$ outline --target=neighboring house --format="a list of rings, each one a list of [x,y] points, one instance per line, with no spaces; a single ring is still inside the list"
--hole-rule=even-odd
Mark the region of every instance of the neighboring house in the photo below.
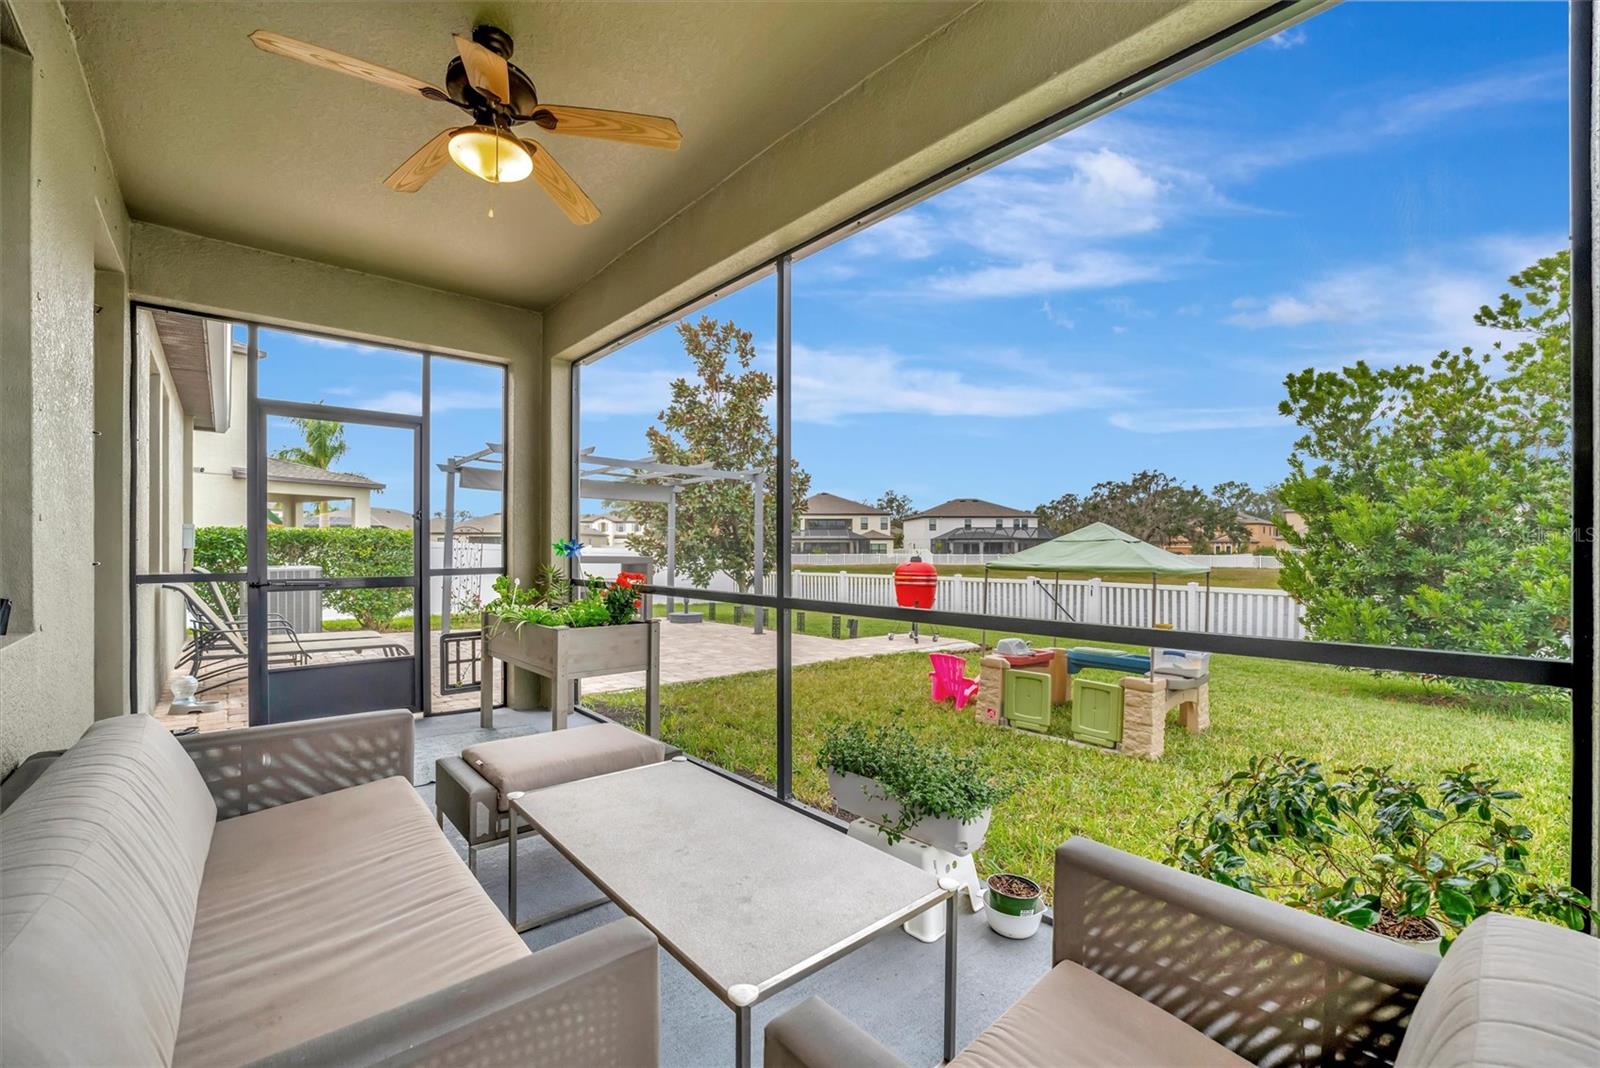
[[[580,516],[579,541],[586,545],[631,548],[630,540],[632,535],[639,532],[641,523],[608,513],[594,513]]]
[[[248,375],[246,346],[229,341],[225,326],[195,316],[152,313],[157,335],[180,391],[186,387],[198,403],[184,408],[192,414],[194,431],[188,442],[192,459],[193,524],[197,526],[245,526],[247,513],[247,427],[245,385]],[[267,460],[267,509],[289,526],[373,526],[371,498],[384,484],[355,473],[324,469],[284,460]]]
[[[1211,549],[1211,554],[1224,555],[1266,552],[1277,553],[1287,549],[1287,544],[1274,520],[1246,513],[1238,513],[1238,519],[1248,534],[1248,542],[1240,546],[1230,536],[1222,535],[1215,540]],[[1171,540],[1165,547],[1168,551],[1179,554],[1189,554],[1194,552],[1188,538],[1180,537]],[[1284,518],[1288,526],[1302,532],[1305,526],[1299,514],[1291,511],[1286,513]]]
[[[1048,539],[1053,535],[1040,527],[1036,514],[975,498],[957,498],[909,516],[903,522],[903,551],[915,553],[1001,554],[1015,552]]]
[[[792,539],[792,554],[857,554],[888,553],[893,547],[894,539],[890,514],[883,509],[827,493],[817,493],[806,499]]]

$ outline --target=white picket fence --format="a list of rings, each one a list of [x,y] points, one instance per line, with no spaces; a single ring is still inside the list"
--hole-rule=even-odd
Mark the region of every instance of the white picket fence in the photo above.
[[[1155,619],[1151,620],[1151,585],[1098,580],[1052,580],[1025,578],[989,578],[986,604],[982,576],[939,576],[934,608],[938,610],[1042,620],[1062,620],[1119,626],[1148,627],[1159,623],[1176,629],[1269,638],[1303,639],[1302,609],[1285,591],[1212,587],[1207,620],[1207,594],[1203,583],[1156,586]],[[797,598],[890,606],[895,604],[892,575],[795,571],[792,590]]]
[[[913,554],[904,550],[882,553],[852,554],[795,554],[794,563],[796,567],[832,567],[878,565],[893,565],[909,561]],[[1225,554],[1221,555],[1191,555],[1184,558],[1201,566],[1236,569],[1278,568],[1282,564],[1276,556],[1249,554]],[[933,554],[919,554],[922,560],[938,566],[956,565],[977,566],[1005,559],[1009,554]]]
[[[1041,620],[1063,619],[1120,626],[1151,626],[1149,583],[990,577],[987,609],[982,576],[939,576],[935,608],[952,611]],[[1268,638],[1303,639],[1302,608],[1284,591],[1212,587],[1210,598],[1209,632]],[[792,587],[796,598],[889,606],[895,605],[892,575],[795,569]],[[1155,622],[1183,630],[1207,631],[1205,586],[1191,581],[1183,585],[1158,585]],[[637,567],[637,558],[623,551],[601,549],[584,555],[584,572],[611,580],[622,566]],[[458,612],[470,607],[473,593],[486,602],[493,597],[493,576],[463,576],[453,579],[453,606]],[[499,545],[485,545],[468,553],[458,549],[454,567],[499,566],[502,554]],[[733,591],[734,583],[720,573],[711,582],[712,590]],[[429,605],[437,612],[442,579],[434,576]],[[433,567],[443,566],[441,546],[431,545]],[[1271,558],[1240,556],[1214,558],[1232,561]],[[665,574],[656,569],[651,580],[665,583]],[[933,563],[972,562],[934,557]],[[1046,590],[1060,601],[1060,611],[1046,594]]]

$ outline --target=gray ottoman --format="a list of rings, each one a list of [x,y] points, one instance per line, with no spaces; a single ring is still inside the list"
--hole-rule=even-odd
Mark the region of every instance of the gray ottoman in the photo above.
[[[476,852],[484,846],[511,841],[508,796],[658,762],[679,754],[678,749],[617,724],[603,723],[479,743],[466,748],[460,757],[443,757],[436,762],[435,800],[441,829],[447,820],[466,839],[468,866],[476,872]],[[519,923],[517,919],[516,856],[508,855],[508,916],[521,932],[605,903],[603,897]]]

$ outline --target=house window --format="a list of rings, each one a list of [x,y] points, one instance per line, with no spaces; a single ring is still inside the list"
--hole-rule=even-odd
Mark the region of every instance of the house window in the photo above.
[[[865,531],[869,529],[869,520],[864,517],[860,519],[860,530]]]
[[[1003,518],[996,518],[994,523],[995,529],[1002,529],[1004,524]]]
[[[964,529],[970,529],[973,525],[973,521],[969,518],[964,521]]]
[[[937,519],[930,519],[928,522],[928,529],[931,531],[937,531]]]
[[[889,522],[888,517],[881,517],[879,520],[879,529],[885,531],[889,530]]]

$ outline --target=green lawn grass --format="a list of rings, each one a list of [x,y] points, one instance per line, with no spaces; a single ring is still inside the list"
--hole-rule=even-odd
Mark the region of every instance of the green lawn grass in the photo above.
[[[915,653],[847,660],[795,668],[793,707],[794,792],[800,800],[825,808],[832,804],[825,775],[814,759],[827,727],[852,720],[902,723],[930,742],[984,754],[993,772],[1021,783],[1016,793],[996,808],[985,846],[977,857],[981,873],[1010,870],[1051,885],[1053,847],[1078,833],[1154,859],[1162,859],[1176,823],[1200,804],[1218,782],[1259,754],[1279,752],[1316,758],[1333,767],[1369,763],[1392,764],[1402,773],[1434,783],[1442,770],[1472,761],[1526,795],[1515,811],[1536,832],[1530,868],[1542,876],[1565,880],[1569,861],[1569,713],[1554,702],[1503,703],[1467,698],[1416,680],[1303,664],[1219,656],[1212,663],[1210,731],[1192,737],[1169,718],[1165,756],[1157,763],[980,724],[968,713],[928,701],[926,642]],[[775,674],[763,672],[664,686],[662,737],[702,758],[770,785],[776,773]],[[640,716],[641,693],[595,695],[587,704],[626,721]],[[1065,733],[1065,707],[1057,709],[1053,733]],[[969,674],[976,674],[977,653],[968,653]]]

